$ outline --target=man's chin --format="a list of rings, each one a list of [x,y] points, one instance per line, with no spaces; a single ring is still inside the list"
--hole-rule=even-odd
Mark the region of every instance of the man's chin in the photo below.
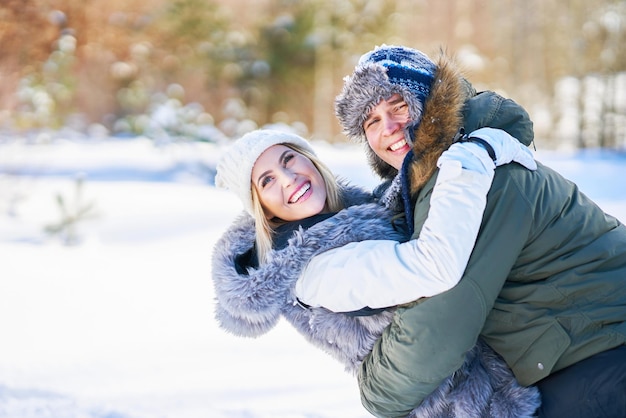
[[[403,163],[404,159],[408,153],[408,149],[407,149],[402,152],[398,152],[392,153],[386,161],[386,162],[397,170],[399,170]]]
[[[387,165],[388,164],[397,170],[400,170],[400,168],[402,165],[402,160],[398,161],[399,160],[394,160],[392,161],[387,161]]]

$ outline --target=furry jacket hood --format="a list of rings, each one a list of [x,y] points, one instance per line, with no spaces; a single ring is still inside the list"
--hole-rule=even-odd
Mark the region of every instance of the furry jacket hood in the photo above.
[[[380,238],[402,240],[403,236],[391,227],[391,212],[372,200],[371,195],[353,187],[343,187],[343,195],[347,208],[308,229],[296,231],[286,248],[271,252],[268,262],[256,268],[239,265],[238,256],[250,250],[254,244],[254,220],[244,212],[217,242],[213,252],[212,269],[216,300],[216,318],[223,329],[238,336],[257,337],[272,329],[282,316],[310,342],[339,360],[349,372],[355,373],[362,360],[371,350],[376,340],[391,321],[393,309],[368,316],[353,316],[329,311],[323,308],[304,308],[296,300],[293,290],[300,273],[310,258],[320,252],[355,241]],[[479,343],[468,354],[464,367],[451,376],[409,416],[415,417],[472,416],[516,417],[531,416],[539,401],[537,389],[520,387],[501,359],[485,344]]]
[[[282,316],[312,343],[332,355],[344,364],[347,370],[354,372],[364,356],[368,354],[375,340],[389,322],[392,312],[386,312],[379,315],[358,317],[333,313],[323,308],[303,308],[296,299],[293,289],[302,269],[315,254],[350,242],[386,236],[392,239],[403,240],[402,236],[392,228],[390,212],[372,200],[371,194],[353,187],[344,187],[342,194],[348,207],[330,218],[315,225],[309,229],[296,231],[285,249],[271,252],[266,263],[257,268],[239,265],[238,256],[247,252],[254,247],[255,231],[252,216],[241,214],[214,246],[212,271],[216,297],[216,317],[222,328],[236,335],[246,337],[258,337],[273,328]]]

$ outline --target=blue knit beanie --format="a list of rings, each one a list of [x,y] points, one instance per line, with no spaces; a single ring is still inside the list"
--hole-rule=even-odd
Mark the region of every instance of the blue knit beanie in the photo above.
[[[438,67],[430,58],[420,51],[402,46],[392,46],[382,45],[364,54],[360,59],[352,75],[345,78],[342,92],[335,99],[335,111],[344,132],[351,140],[362,142],[366,140],[363,124],[371,111],[380,101],[384,100],[397,93],[403,97],[409,108],[409,113],[414,127],[418,124],[422,116],[424,104],[430,93],[430,89]]]

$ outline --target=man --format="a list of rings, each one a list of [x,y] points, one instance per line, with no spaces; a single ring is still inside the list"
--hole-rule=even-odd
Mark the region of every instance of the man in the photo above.
[[[466,352],[476,343],[478,335],[503,357],[522,385],[537,384],[543,396],[539,417],[625,417],[626,409],[626,227],[608,215],[559,174],[541,164],[533,173],[513,163],[497,168],[481,228],[464,276],[456,287],[444,293],[398,308],[393,321],[362,364],[358,375],[363,405],[378,417],[400,417],[405,416],[462,364]],[[484,126],[501,128],[528,145],[532,140],[532,125],[524,109],[492,92],[477,93],[444,56],[436,64],[420,52],[406,47],[383,46],[364,54],[336,100],[336,113],[345,133],[352,139],[364,143],[370,166],[387,182],[382,185],[381,199],[391,194],[384,191],[400,187],[403,202],[397,202],[415,239],[428,215],[430,195],[437,176],[436,161],[443,151],[466,133]],[[350,259],[348,251],[335,250],[318,256],[312,262],[327,263],[332,257]]]

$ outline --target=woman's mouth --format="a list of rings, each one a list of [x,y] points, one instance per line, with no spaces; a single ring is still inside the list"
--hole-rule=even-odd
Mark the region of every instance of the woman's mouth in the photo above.
[[[289,199],[289,203],[296,203],[306,192],[310,190],[311,186],[310,182],[306,182],[308,183],[303,184],[301,188],[296,191]]]

